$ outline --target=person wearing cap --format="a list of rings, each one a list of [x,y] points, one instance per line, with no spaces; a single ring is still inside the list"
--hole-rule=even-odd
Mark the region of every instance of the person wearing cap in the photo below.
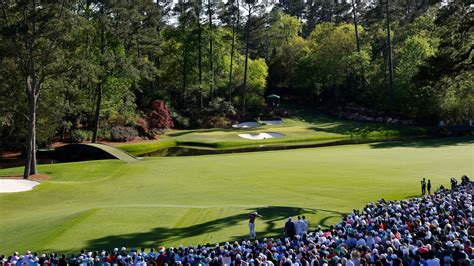
[[[249,237],[250,239],[254,239],[256,238],[255,225],[255,219],[258,217],[263,217],[260,215],[255,211],[256,212],[252,212],[249,216]]]
[[[167,253],[166,253],[164,248],[163,247],[159,249],[159,255],[157,256],[155,262],[156,260],[157,265],[163,265],[164,263],[167,259]]]
[[[11,265],[16,265],[16,264],[19,259],[18,253],[16,250],[10,260]]]

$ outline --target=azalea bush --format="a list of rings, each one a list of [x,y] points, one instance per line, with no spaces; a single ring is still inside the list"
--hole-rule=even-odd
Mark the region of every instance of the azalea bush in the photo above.
[[[150,111],[148,112],[147,119],[149,129],[160,133],[165,131],[167,129],[174,127],[174,124],[170,113],[167,107],[164,102],[165,101],[159,100],[154,100],[151,104]]]

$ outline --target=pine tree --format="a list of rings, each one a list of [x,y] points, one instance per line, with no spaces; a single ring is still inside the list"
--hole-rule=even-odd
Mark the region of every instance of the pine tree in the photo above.
[[[1,57],[14,59],[16,63],[15,73],[23,80],[28,103],[27,128],[28,135],[25,152],[26,156],[23,178],[27,178],[37,173],[37,162],[36,158],[37,144],[37,109],[39,97],[43,89],[44,82],[53,81],[60,75],[69,70],[68,61],[63,59],[64,54],[63,45],[67,40],[68,34],[72,27],[69,23],[71,18],[70,7],[66,1],[57,2],[41,2],[41,8],[38,0],[25,1],[1,1],[2,22],[1,31],[3,36]]]

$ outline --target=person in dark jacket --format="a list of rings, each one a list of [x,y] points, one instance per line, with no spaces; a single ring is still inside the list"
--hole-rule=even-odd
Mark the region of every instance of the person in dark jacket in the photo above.
[[[458,183],[458,182],[453,176],[451,179],[451,189],[455,189]]]
[[[66,255],[64,254],[61,255],[63,256],[59,259],[58,266],[67,266],[67,264]]]
[[[294,239],[294,238],[296,234],[295,225],[292,221],[292,219],[293,218],[289,217],[287,222],[285,224],[285,232],[286,236],[290,238],[290,239]]]
[[[422,195],[425,195],[426,191],[426,181],[424,177],[423,180],[421,182],[421,187]]]

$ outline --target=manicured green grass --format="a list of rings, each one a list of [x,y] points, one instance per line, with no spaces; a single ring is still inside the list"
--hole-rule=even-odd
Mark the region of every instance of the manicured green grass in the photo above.
[[[155,151],[161,149],[169,147],[172,147],[177,145],[176,141],[170,140],[165,140],[159,139],[161,140],[152,141],[148,141],[136,143],[131,143],[118,145],[117,147],[131,154],[138,155],[147,153]]]
[[[318,224],[327,226],[337,221],[341,215],[379,198],[400,199],[419,195],[419,178],[426,177],[431,179],[434,187],[449,184],[449,176],[474,175],[474,138],[449,139],[340,146],[332,147],[207,156],[152,158],[134,163],[126,163],[114,160],[48,165],[40,165],[39,171],[50,175],[52,179],[44,182],[32,191],[12,194],[0,194],[0,253],[9,254],[15,250],[77,252],[80,248],[97,249],[125,246],[130,247],[154,247],[161,245],[198,244],[240,239],[247,234],[247,214],[255,209],[265,216],[257,221],[256,229],[259,236],[281,236],[284,221],[289,215],[306,214],[313,227]],[[21,174],[21,168],[0,169],[0,175]]]
[[[118,148],[122,149],[132,154],[138,155],[154,151],[163,148],[175,146],[188,146],[224,149],[254,146],[264,145],[273,146],[284,145],[326,143],[344,140],[369,140],[376,141],[425,136],[427,129],[420,127],[412,126],[390,125],[375,123],[365,123],[335,119],[325,116],[301,111],[296,113],[291,119],[284,119],[284,124],[280,125],[266,125],[261,127],[250,129],[236,129],[232,128],[224,129],[172,130],[161,136],[160,140],[119,145]],[[247,133],[260,133],[263,132],[278,132],[286,135],[282,138],[278,138],[262,140],[250,140],[239,137],[238,134]]]

